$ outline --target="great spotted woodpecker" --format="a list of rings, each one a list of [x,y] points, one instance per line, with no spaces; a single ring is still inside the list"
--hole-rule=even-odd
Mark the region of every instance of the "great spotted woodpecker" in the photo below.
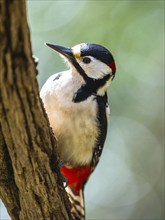
[[[110,111],[108,106],[107,95],[106,91],[110,83],[114,78],[116,69],[115,63],[112,55],[105,47],[91,43],[82,43],[71,48],[64,47],[47,43],[45,44],[60,54],[67,62],[69,66],[69,70],[52,75],[43,86],[41,90],[40,95],[43,101],[50,123],[57,138],[58,144],[57,150],[60,158],[64,163],[61,169],[62,174],[68,179],[68,185],[66,188],[70,200],[72,205],[72,211],[75,220],[85,220],[84,198],[83,194],[84,186],[92,172],[93,172],[100,158],[106,137],[107,131],[107,124]]]

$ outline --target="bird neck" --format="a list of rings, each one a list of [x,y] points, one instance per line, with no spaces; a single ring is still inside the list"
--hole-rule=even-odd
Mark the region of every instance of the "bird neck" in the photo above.
[[[79,85],[78,89],[74,92],[73,101],[74,102],[76,103],[84,101],[89,97],[93,95],[98,95],[103,97],[104,96],[111,81],[111,74],[103,75],[105,76],[99,79],[96,79],[88,77],[87,77],[85,81],[84,79],[74,67],[71,70],[72,77],[74,80],[74,85],[75,83]]]
[[[84,88],[84,84],[88,89],[89,90],[96,94],[103,96],[101,95],[105,96],[104,95],[111,81],[111,77],[112,78],[110,73],[105,75],[101,78],[97,78],[97,79],[89,77],[85,72],[83,69],[83,74],[80,73],[74,65],[71,70],[73,77],[77,80],[75,81],[80,82],[80,83]]]
[[[107,91],[108,88],[111,82],[111,80],[107,80],[104,85],[99,87],[97,91],[97,95],[102,96],[104,96]]]

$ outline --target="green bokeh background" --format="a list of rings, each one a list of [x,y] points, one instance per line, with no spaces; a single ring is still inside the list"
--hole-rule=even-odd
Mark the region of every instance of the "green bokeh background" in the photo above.
[[[116,60],[117,70],[116,76],[108,91],[111,110],[111,117],[108,135],[102,157],[99,165],[86,186],[85,192],[87,217],[88,220],[121,219],[164,219],[164,27],[165,23],[164,16],[164,1],[134,0],[127,1],[123,0],[105,1],[27,1],[28,17],[34,54],[39,58],[38,70],[39,70],[38,80],[41,87],[48,77],[54,73],[66,69],[65,65],[61,60],[58,55],[44,45],[44,41],[70,47],[82,42],[93,42],[101,44],[110,49]]]
[[[38,78],[40,87],[50,75],[56,72],[66,69],[65,65],[59,56],[42,43],[47,42],[71,47],[81,42],[94,42],[105,46],[110,49],[116,59],[117,71],[116,76],[109,90],[109,101],[111,109],[111,116],[108,136],[101,161],[86,187],[85,195],[86,201],[87,219],[153,219],[163,219],[163,139],[164,85],[164,1],[39,1],[28,1],[28,14],[34,54],[39,58],[39,74]]]

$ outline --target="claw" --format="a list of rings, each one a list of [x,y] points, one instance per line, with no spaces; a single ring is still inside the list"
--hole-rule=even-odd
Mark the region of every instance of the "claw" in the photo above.
[[[64,186],[65,189],[68,185],[68,180],[62,173],[62,178]]]
[[[67,180],[66,176],[64,176],[62,172],[61,173],[62,179],[65,189],[68,185],[68,178]],[[60,171],[61,171],[62,166],[63,168],[64,162],[63,160],[60,160],[59,159],[58,164]]]

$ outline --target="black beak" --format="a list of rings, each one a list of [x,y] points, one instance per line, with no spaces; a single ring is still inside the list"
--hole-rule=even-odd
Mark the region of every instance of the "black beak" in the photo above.
[[[61,54],[67,58],[67,59],[71,61],[74,57],[71,49],[69,48],[67,48],[62,46],[46,43],[45,44],[57,52]]]

